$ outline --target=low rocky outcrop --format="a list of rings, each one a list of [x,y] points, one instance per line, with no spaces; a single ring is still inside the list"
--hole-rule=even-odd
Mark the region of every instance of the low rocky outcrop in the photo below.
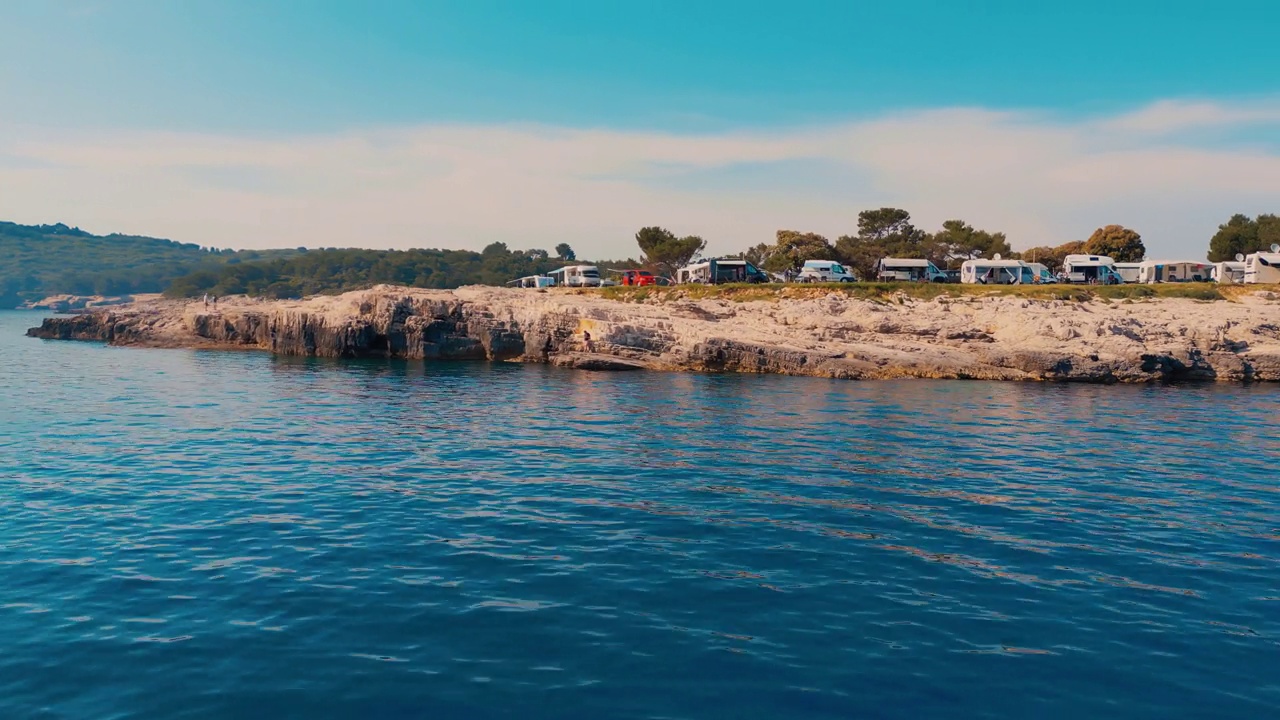
[[[854,379],[899,378],[960,378],[1103,382],[1146,382],[1176,380],[1280,381],[1280,302],[1261,294],[1214,302],[1167,298],[1129,302],[1038,300],[1014,296],[860,299],[838,292],[746,301],[667,298],[626,303],[586,291],[479,288],[439,291],[381,286],[367,290],[299,301],[264,301],[245,298],[221,299],[216,310],[198,302],[152,299],[66,318],[52,318],[27,333],[37,338],[102,341],[116,345],[261,349],[284,355],[541,362],[592,370],[658,369],[789,374]]]

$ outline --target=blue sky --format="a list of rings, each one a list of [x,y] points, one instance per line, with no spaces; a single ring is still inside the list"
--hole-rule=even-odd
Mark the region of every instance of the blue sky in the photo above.
[[[9,0],[0,11],[0,216],[21,221],[68,221],[93,229],[167,234],[219,246],[296,245],[296,236],[323,237],[319,245],[475,245],[501,238],[516,247],[563,238],[604,254],[628,253],[633,223],[659,223],[706,235],[718,251],[763,241],[784,225],[836,234],[852,231],[857,210],[887,202],[907,206],[926,227],[954,215],[1013,235],[1016,246],[1072,239],[1103,223],[1120,222],[1158,233],[1179,253],[1199,252],[1213,228],[1233,212],[1280,211],[1274,173],[1280,146],[1280,61],[1274,38],[1280,2],[1124,2],[525,2]],[[938,162],[982,162],[972,145],[984,146],[1014,184],[930,166],[910,151],[931,147]],[[1235,167],[1249,177],[1160,188],[1130,187],[1136,179],[1219,175]],[[375,237],[349,237],[358,219],[326,217],[336,212],[383,215]],[[431,198],[463,187],[446,205],[510,219],[475,221],[433,206]],[[974,188],[1007,195],[1039,179],[1044,193],[995,202]],[[614,214],[565,221],[582,197]],[[384,195],[343,185],[372,173]],[[903,150],[900,163],[875,150],[871,137]],[[1089,171],[1107,192],[1062,192],[1090,186]],[[332,199],[355,195],[362,200],[336,209]]]

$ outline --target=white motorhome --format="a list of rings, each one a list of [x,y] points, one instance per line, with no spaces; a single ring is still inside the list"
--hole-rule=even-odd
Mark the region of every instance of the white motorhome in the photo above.
[[[574,287],[601,287],[601,278],[598,268],[592,265],[573,265],[564,267],[549,273],[555,284],[559,286]]]
[[[877,279],[883,281],[947,282],[946,273],[940,270],[930,261],[926,259],[892,258],[882,258],[877,265]]]
[[[1145,261],[1140,264],[1138,283],[1148,284],[1174,282],[1208,282],[1210,277],[1211,264],[1192,261]]]
[[[1275,284],[1280,283],[1280,245],[1274,244],[1270,246],[1270,252],[1258,252],[1248,255],[1244,261],[1246,266],[1243,283]]]
[[[1019,260],[1004,260],[997,255],[990,259],[977,259],[964,261],[961,266],[960,282],[967,284],[1031,284],[1035,282],[1035,275],[1029,264]]]
[[[1034,282],[1043,284],[1054,283],[1058,282],[1058,278],[1049,270],[1047,266],[1041,263],[1033,262],[1027,264],[1033,271]]]
[[[797,281],[804,282],[852,282],[857,279],[850,269],[835,261],[825,260],[806,260],[797,276]]]
[[[769,275],[757,268],[753,263],[741,258],[728,258],[724,259],[709,259],[680,268],[676,274],[676,283],[681,284],[693,283],[718,284],[739,282],[750,283],[763,283],[771,281]]]
[[[1086,284],[1120,284],[1124,281],[1114,268],[1114,260],[1109,256],[1073,254],[1065,256],[1063,264],[1063,272],[1068,282]]]
[[[1239,284],[1244,282],[1246,268],[1246,264],[1243,260],[1244,256],[1240,255],[1241,260],[1220,262],[1212,266],[1211,275],[1214,282],[1226,284]]]
[[[507,286],[523,288],[545,288],[555,286],[555,280],[549,276],[543,275],[537,275],[533,276],[527,276],[507,282]]]
[[[1125,283],[1138,283],[1142,263],[1138,263],[1114,263],[1112,267]]]

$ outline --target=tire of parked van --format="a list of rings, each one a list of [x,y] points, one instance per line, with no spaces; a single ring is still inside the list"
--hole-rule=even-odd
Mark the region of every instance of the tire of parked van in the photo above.
[[[850,278],[844,277],[845,278],[841,278],[840,282],[851,282]]]

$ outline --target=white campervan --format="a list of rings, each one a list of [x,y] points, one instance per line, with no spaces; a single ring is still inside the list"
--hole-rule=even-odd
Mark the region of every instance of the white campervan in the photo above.
[[[567,287],[601,287],[601,278],[598,268],[592,265],[574,265],[563,267],[548,274],[553,280],[555,285]]]
[[[827,260],[806,260],[797,276],[797,280],[801,282],[852,282],[856,280],[855,275],[847,268],[838,262]]]
[[[1212,266],[1211,275],[1214,282],[1226,284],[1238,284],[1244,282],[1246,268],[1246,264],[1243,260],[1244,256],[1239,254],[1241,261],[1231,261],[1219,262]]]
[[[1124,282],[1123,278],[1114,269],[1114,260],[1109,256],[1073,254],[1065,257],[1063,263],[1063,271],[1068,281],[1072,283],[1103,284],[1120,284]]]
[[[892,258],[884,258],[879,261],[877,268],[877,280],[886,281],[947,282],[947,274],[940,270],[930,261],[926,259]]]
[[[1258,283],[1273,284],[1280,283],[1280,245],[1274,244],[1270,246],[1270,252],[1258,252],[1248,255],[1245,260],[1246,266],[1243,283]]]
[[[1138,283],[1148,284],[1174,282],[1208,282],[1210,278],[1211,264],[1192,261],[1145,261],[1140,264]]]
[[[1030,265],[1020,260],[1004,260],[997,255],[990,259],[980,259],[968,260],[962,263],[960,279],[961,283],[970,284],[1033,284],[1035,280],[1035,275]]]

